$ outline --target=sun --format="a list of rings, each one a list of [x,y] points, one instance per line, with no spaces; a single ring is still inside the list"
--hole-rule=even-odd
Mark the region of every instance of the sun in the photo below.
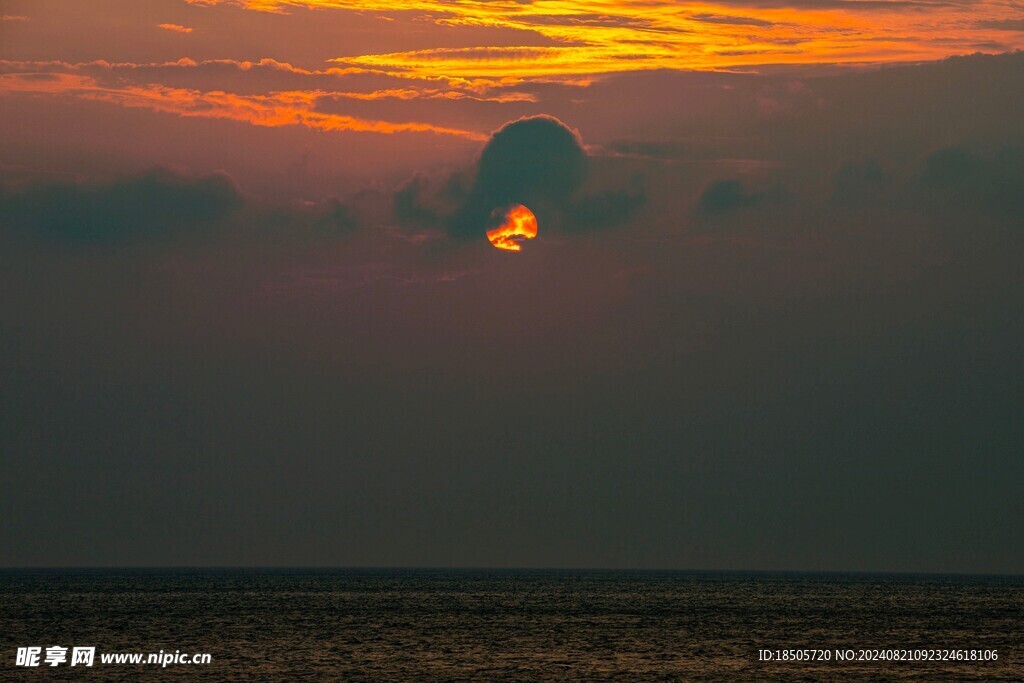
[[[519,204],[512,204],[507,206],[497,208],[491,213],[488,223],[487,237],[490,243],[495,247],[502,250],[519,252],[522,248],[521,243],[536,237],[538,233],[538,225],[536,217],[526,206]]]

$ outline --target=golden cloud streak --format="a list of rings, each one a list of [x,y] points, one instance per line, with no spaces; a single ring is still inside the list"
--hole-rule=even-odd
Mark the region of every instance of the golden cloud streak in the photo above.
[[[490,47],[428,50],[359,56],[335,61],[407,75],[459,78],[540,78],[654,69],[714,69],[770,63],[850,62],[924,60],[977,51],[979,43],[1024,48],[1024,35],[975,28],[981,20],[994,21],[1013,17],[1014,8],[998,0],[931,2],[924,0],[849,2],[832,1],[800,9],[751,0],[750,5],[682,4],[672,0],[535,0],[531,2],[468,0],[445,2],[425,0],[189,0],[195,4],[231,4],[258,11],[284,13],[293,8],[334,9],[399,15],[413,12],[440,25],[488,27],[532,32],[552,41],[548,47]]]
[[[427,88],[422,86],[365,92],[331,92],[333,96],[355,99],[412,99],[419,97],[430,99],[470,99],[479,101],[504,102],[537,101],[530,93],[513,92],[486,94],[497,88],[518,83],[523,79],[513,77],[495,78],[451,78],[434,74],[414,74],[398,72],[389,72],[384,69],[352,66],[321,69],[306,69],[268,58],[257,61],[225,59],[214,59],[198,61],[188,58],[182,58],[175,61],[141,63],[98,60],[84,62],[0,60],[0,71],[17,72],[82,72],[153,69],[198,69],[208,66],[226,66],[245,72],[260,68],[273,70],[301,76],[324,76],[340,78],[362,74],[375,74],[406,81],[424,82],[436,87]],[[573,83],[586,84],[585,79],[574,79]]]
[[[86,100],[107,102],[130,108],[142,108],[184,117],[233,120],[261,127],[300,126],[323,131],[350,131],[386,134],[405,133],[426,133],[455,136],[478,141],[485,140],[487,135],[474,132],[437,126],[420,122],[390,122],[315,111],[316,102],[323,97],[347,94],[318,91],[296,91],[278,92],[267,95],[242,95],[221,91],[204,92],[153,84],[116,87],[104,86],[92,77],[66,73],[9,73],[0,75],[0,94],[21,93],[56,96],[68,96]]]
[[[193,32],[193,28],[171,23],[162,23],[158,25],[158,29],[159,28],[175,32],[187,34]]]

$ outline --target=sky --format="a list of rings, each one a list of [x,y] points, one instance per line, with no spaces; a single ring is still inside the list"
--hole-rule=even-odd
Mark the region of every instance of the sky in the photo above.
[[[584,567],[1021,573],[1024,569],[1022,305],[1024,301],[1024,3],[1010,0],[743,0],[688,4],[655,0],[380,1],[316,0],[4,0],[0,13],[0,566],[407,566]]]

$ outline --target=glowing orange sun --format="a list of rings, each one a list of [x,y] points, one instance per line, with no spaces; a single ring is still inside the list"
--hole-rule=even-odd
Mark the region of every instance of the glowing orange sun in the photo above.
[[[497,208],[491,213],[488,223],[487,238],[493,246],[499,249],[510,251],[521,251],[521,242],[537,237],[538,225],[535,215],[526,207],[520,204],[514,204]]]

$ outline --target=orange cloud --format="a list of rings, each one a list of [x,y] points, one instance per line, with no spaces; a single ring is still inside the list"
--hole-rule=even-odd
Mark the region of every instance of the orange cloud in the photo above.
[[[523,79],[513,77],[493,78],[452,78],[429,74],[389,73],[382,69],[350,66],[321,69],[306,69],[272,59],[266,58],[257,61],[226,59],[214,59],[198,61],[188,58],[182,58],[174,61],[146,63],[116,62],[101,60],[73,63],[54,60],[34,61],[0,60],[0,71],[15,72],[73,71],[82,73],[115,72],[130,78],[133,71],[147,71],[185,69],[199,69],[209,66],[225,66],[247,73],[261,68],[300,76],[341,78],[358,75],[379,75],[405,82],[418,81],[420,85],[367,92],[332,92],[333,96],[354,99],[413,99],[419,97],[434,99],[467,99],[492,102],[513,102],[536,101],[535,95],[519,92],[507,92],[493,93],[495,89],[516,84]],[[586,84],[585,79],[576,79],[571,83]]]
[[[386,134],[403,133],[426,133],[455,136],[475,140],[484,140],[488,136],[475,132],[443,127],[421,122],[390,122],[315,111],[316,104],[321,98],[347,94],[318,91],[294,91],[271,93],[267,95],[242,95],[221,91],[204,92],[155,84],[116,86],[105,86],[94,78],[72,73],[38,73],[20,72],[0,75],[0,94],[21,93],[74,97],[85,100],[108,102],[131,108],[142,108],[185,117],[232,120],[263,127],[275,127],[296,125],[323,131],[350,131]]]
[[[1024,48],[1024,33],[1007,35],[997,22],[1019,17],[1019,7],[1001,0],[724,0],[682,4],[672,0],[535,0],[531,2],[476,0],[445,2],[438,0],[188,0],[199,5],[231,4],[262,12],[286,12],[294,8],[329,9],[399,14],[411,11],[439,25],[487,27],[535,32],[556,43],[548,47],[489,47],[421,50],[386,54],[366,54],[336,61],[397,74],[459,78],[544,78],[651,69],[714,69],[770,63],[879,62],[933,59],[980,50]]]
[[[157,27],[167,30],[187,34],[193,32],[193,28],[171,23],[161,23]]]

